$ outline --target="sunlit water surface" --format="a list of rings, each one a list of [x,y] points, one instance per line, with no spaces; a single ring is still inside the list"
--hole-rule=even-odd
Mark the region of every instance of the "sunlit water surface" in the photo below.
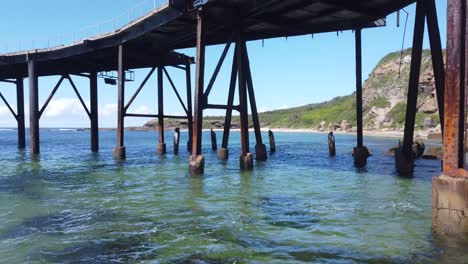
[[[467,243],[434,237],[431,231],[431,178],[440,173],[440,161],[417,161],[415,178],[402,178],[395,175],[393,158],[383,156],[383,152],[395,144],[396,139],[365,138],[365,143],[374,155],[369,159],[367,169],[356,170],[350,153],[356,141],[354,136],[337,135],[337,155],[334,159],[327,156],[326,134],[276,133],[278,151],[264,163],[257,163],[253,172],[240,172],[238,167],[239,135],[233,132],[230,144],[231,159],[227,162],[218,161],[214,152],[210,150],[209,134],[204,135],[206,166],[205,176],[196,178],[188,176],[188,156],[185,146],[187,135],[183,132],[180,155],[155,156],[156,136],[155,132],[126,132],[127,161],[120,163],[113,160],[112,151],[115,144],[115,132],[101,132],[101,153],[92,155],[89,150],[89,136],[88,132],[49,130],[41,131],[41,154],[38,160],[31,159],[29,153],[16,150],[16,131],[1,130],[0,135],[0,167],[0,259],[2,263],[101,263],[105,262],[176,263],[468,263]],[[172,137],[168,132],[168,153],[172,148]]]

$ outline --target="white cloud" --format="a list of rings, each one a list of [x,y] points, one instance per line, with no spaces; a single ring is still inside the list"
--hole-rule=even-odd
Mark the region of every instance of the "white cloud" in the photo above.
[[[100,110],[100,111],[99,115],[103,117],[113,117],[117,115],[117,109],[118,105],[116,104],[106,104],[98,110]]]
[[[4,118],[8,117],[12,117],[11,113],[8,108],[7,106],[0,106],[0,117],[3,117],[1,118],[6,117]],[[15,110],[15,106],[11,106],[14,108]]]
[[[86,113],[81,103],[78,99],[72,98],[61,98],[52,100],[45,110],[45,116],[49,118],[55,118],[60,119],[58,118],[81,117],[86,117]],[[89,103],[86,104],[89,105]]]

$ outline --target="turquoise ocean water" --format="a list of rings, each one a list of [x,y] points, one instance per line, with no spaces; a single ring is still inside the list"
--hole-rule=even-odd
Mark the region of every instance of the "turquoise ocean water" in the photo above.
[[[101,152],[93,155],[89,150],[89,132],[50,130],[41,130],[41,155],[33,160],[27,151],[18,151],[16,147],[16,130],[0,130],[0,263],[468,263],[468,243],[434,236],[431,231],[431,178],[440,174],[440,162],[423,160],[416,161],[416,173],[412,179],[395,176],[393,157],[385,157],[383,153],[396,143],[396,139],[365,137],[365,143],[374,155],[369,158],[367,168],[358,170],[354,168],[351,151],[355,143],[355,136],[337,135],[337,157],[329,158],[325,134],[276,133],[277,152],[269,156],[268,162],[257,163],[253,172],[240,172],[238,167],[239,133],[232,133],[230,144],[231,159],[226,162],[218,161],[210,148],[209,133],[204,134],[204,152],[206,159],[206,171],[204,177],[189,177],[188,172],[188,154],[185,148],[187,134],[182,132],[180,156],[171,155],[172,133],[166,133],[169,154],[162,158],[155,155],[157,132],[126,132],[127,159],[124,163],[113,161],[112,152],[115,142],[115,132],[101,132]]]

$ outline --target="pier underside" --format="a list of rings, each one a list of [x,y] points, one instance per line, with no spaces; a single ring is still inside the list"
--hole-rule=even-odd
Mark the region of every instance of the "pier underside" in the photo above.
[[[465,126],[466,42],[466,2],[459,0],[449,0],[447,66],[445,70],[436,10],[435,0],[372,0],[366,1],[332,0],[210,0],[202,1],[172,0],[148,14],[111,33],[94,37],[65,46],[0,55],[0,81],[16,85],[18,110],[12,112],[18,123],[18,144],[20,148],[25,148],[23,78],[29,78],[30,145],[31,153],[39,154],[39,118],[62,81],[67,80],[71,83],[91,121],[91,150],[98,151],[97,74],[104,71],[116,71],[118,76],[115,81],[118,87],[118,109],[117,142],[114,155],[117,160],[126,159],[124,140],[124,120],[126,116],[158,118],[159,135],[156,153],[163,156],[166,152],[164,137],[164,118],[187,118],[189,126],[190,171],[194,176],[204,173],[205,159],[202,152],[202,131],[203,111],[209,109],[220,109],[226,111],[222,143],[218,153],[219,159],[226,159],[230,156],[228,145],[232,113],[236,110],[240,114],[241,133],[239,163],[240,168],[248,170],[254,168],[254,160],[262,162],[267,160],[267,150],[262,138],[256,104],[254,84],[246,42],[254,40],[304,35],[347,30],[354,30],[356,39],[356,87],[357,141],[353,153],[356,167],[364,167],[370,154],[363,141],[362,90],[362,57],[361,36],[366,28],[385,26],[386,16],[413,3],[417,3],[404,137],[403,144],[395,155],[396,169],[401,175],[411,175],[415,166],[412,151],[417,99],[421,66],[421,54],[426,22],[430,41],[441,123],[444,128],[444,176],[434,180],[434,230],[449,233],[467,232],[466,209],[467,191],[464,149]],[[154,72],[158,74],[158,113],[150,115],[127,112],[128,108]],[[226,85],[226,105],[209,104],[209,95],[230,48],[235,50],[232,67],[230,83]],[[186,114],[179,117],[165,115],[163,78],[167,78]],[[150,72],[127,104],[125,98],[126,71],[141,68],[150,68]],[[205,50],[214,44],[224,44],[225,48],[209,81],[205,82]],[[62,76],[54,91],[41,108],[38,101],[38,77]],[[167,71],[168,66],[186,71],[186,99],[182,100]],[[88,77],[90,81],[91,107],[87,109],[70,75]],[[251,115],[255,136],[255,157],[251,152],[249,138],[249,111]],[[196,59],[173,51],[184,48],[196,48]],[[196,62],[195,85],[192,107],[192,96],[190,66]],[[269,133],[270,151],[276,151],[274,136]],[[334,138],[330,137],[330,154],[335,155]],[[217,149],[216,135],[212,134],[213,150]],[[179,135],[176,130],[175,141],[178,147]],[[237,95],[239,104],[232,103]]]

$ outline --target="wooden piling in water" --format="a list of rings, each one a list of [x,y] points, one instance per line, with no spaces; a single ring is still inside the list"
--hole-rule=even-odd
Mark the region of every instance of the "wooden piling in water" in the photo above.
[[[217,144],[216,133],[212,130],[214,129],[210,129],[211,140],[212,150],[216,151],[217,149]]]
[[[272,152],[272,153],[276,151],[276,147],[275,138],[273,133],[270,129],[268,132],[269,134],[269,138],[270,152]]]
[[[175,128],[174,136],[173,153],[174,155],[178,155],[179,150],[180,134],[180,128],[176,127],[178,128]]]
[[[336,156],[336,149],[335,142],[335,138],[332,131],[328,135],[328,141],[329,155],[332,157]]]

